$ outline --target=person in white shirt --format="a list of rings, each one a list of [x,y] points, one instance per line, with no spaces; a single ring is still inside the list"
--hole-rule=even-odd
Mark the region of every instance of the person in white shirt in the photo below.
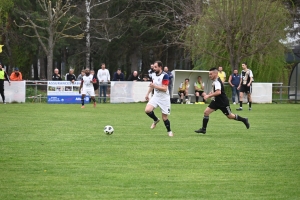
[[[101,69],[99,69],[97,73],[97,77],[99,81],[100,85],[100,92],[99,96],[100,98],[100,102],[101,104],[102,96],[102,92],[103,94],[103,102],[106,103],[106,99],[107,85],[110,81],[110,75],[109,71],[105,68],[105,63],[102,63],[101,65]]]
[[[85,74],[82,78],[79,90],[79,95],[80,93],[82,94],[81,101],[82,105],[81,108],[84,108],[84,101],[86,94],[89,94],[92,100],[93,100],[93,104],[94,108],[96,107],[95,92],[94,93],[93,80],[93,76],[90,72],[89,68],[86,68],[85,70]]]

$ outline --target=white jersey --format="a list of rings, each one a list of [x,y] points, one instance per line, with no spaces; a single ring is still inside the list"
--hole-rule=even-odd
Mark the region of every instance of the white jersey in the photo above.
[[[83,84],[83,88],[93,88],[93,83],[91,82],[93,79],[93,75],[89,74],[91,75],[87,76],[86,75],[82,77]]]
[[[159,107],[161,108],[162,113],[169,115],[170,113],[171,106],[170,103],[170,97],[168,89],[168,87],[166,92],[161,91],[157,89],[154,89],[154,94],[148,103],[149,104],[151,104],[154,108]],[[151,73],[153,85],[154,84],[160,86],[164,85],[168,86],[169,80],[169,77],[167,73],[163,72],[161,74],[157,76],[156,73]]]
[[[157,76],[156,73],[152,73],[151,75],[153,84],[158,85],[156,86],[161,86],[163,85],[165,81],[169,82],[169,78],[167,74],[168,73],[162,72],[161,74]],[[167,91],[165,92],[161,91],[157,89],[154,89],[154,96],[161,97],[170,98],[169,92],[167,87]],[[167,85],[168,87],[168,84]]]

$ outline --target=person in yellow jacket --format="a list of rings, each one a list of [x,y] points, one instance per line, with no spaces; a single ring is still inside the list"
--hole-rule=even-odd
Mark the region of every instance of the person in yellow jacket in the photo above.
[[[221,80],[223,84],[224,84],[224,83],[226,80],[226,74],[223,70],[223,67],[221,66],[219,66],[218,71],[218,76]]]
[[[188,102],[189,99],[188,98],[189,81],[189,80],[187,77],[184,82],[181,83],[178,90],[178,94],[180,98],[180,103],[183,104],[183,98],[185,95],[185,102]]]
[[[0,64],[0,94],[2,98],[3,104],[6,104],[5,100],[4,89],[4,82],[6,79],[9,83],[10,86],[10,82],[9,77],[2,66],[1,62]]]
[[[204,84],[202,80],[202,77],[200,76],[198,76],[197,80],[194,85],[195,91],[195,96],[196,100],[195,104],[202,104],[199,101],[199,96],[204,97],[207,94],[204,91]],[[205,99],[203,97],[203,102],[205,103]]]

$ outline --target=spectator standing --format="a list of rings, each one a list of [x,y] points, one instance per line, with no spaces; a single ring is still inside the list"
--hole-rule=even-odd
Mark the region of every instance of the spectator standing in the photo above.
[[[105,68],[105,63],[102,63],[101,65],[101,69],[99,69],[97,73],[97,77],[99,81],[100,85],[100,104],[101,102],[102,92],[103,94],[103,102],[106,103],[106,96],[107,90],[107,86],[110,81],[110,75],[109,71]]]
[[[223,70],[223,68],[224,67],[220,66],[218,68],[218,76],[221,80],[223,84],[224,84],[224,83],[226,80],[226,74]]]
[[[238,74],[238,70],[236,69],[234,69],[232,74],[230,76],[228,82],[230,84],[232,91],[232,101],[234,105],[236,104],[235,99],[236,94],[238,98],[238,102],[240,101],[239,98],[239,89],[238,89],[240,81],[240,75]]]
[[[240,82],[238,87],[240,96],[239,98],[240,98],[239,102],[241,107],[235,110],[240,111],[244,110],[242,108],[243,98],[244,92],[245,94],[246,92],[249,103],[249,111],[252,110],[252,99],[251,95],[252,91],[252,87],[253,75],[252,70],[248,69],[247,65],[246,63],[242,63],[242,67],[243,69],[241,73]]]
[[[2,66],[1,62],[0,64],[0,93],[2,98],[3,104],[6,104],[5,100],[4,89],[4,82],[5,80],[9,82],[9,86],[11,85],[9,77],[6,72]]]
[[[194,84],[195,92],[195,96],[196,100],[195,104],[200,104],[199,101],[199,96],[203,97],[203,101],[205,104],[205,100],[204,97],[206,94],[204,92],[204,84],[202,80],[202,77],[200,76],[198,76],[197,80]]]
[[[169,83],[168,88],[170,96],[171,98],[172,96],[172,92],[173,84],[172,80],[173,78],[173,74],[169,71],[167,66],[164,67],[164,72],[168,74],[169,78]]]
[[[99,87],[99,82],[97,76],[98,75],[96,75],[94,70],[90,70],[90,74],[93,75],[93,84],[94,90],[97,90]]]
[[[122,73],[120,68],[119,67],[115,73],[114,73],[113,77],[113,81],[124,81],[125,79],[124,78],[124,74]]]
[[[74,69],[70,69],[69,71],[70,72],[66,74],[65,80],[67,81],[71,81],[73,84],[76,80],[76,76],[74,74]]]
[[[15,71],[11,73],[10,78],[11,81],[22,81],[22,74],[17,67],[13,70]]]
[[[62,81],[62,79],[59,73],[59,71],[56,67],[54,70],[54,75],[53,73],[52,80],[55,81]]]
[[[129,76],[128,81],[140,81],[140,77],[138,76],[138,72],[137,71],[133,71],[133,73]]]
[[[185,81],[180,84],[178,91],[178,96],[179,94],[181,104],[183,104],[183,98],[185,95],[185,102],[188,103],[188,95],[189,83],[189,79],[187,78],[186,77]]]
[[[149,81],[152,80],[152,74],[155,72],[153,68],[155,67],[153,66],[155,65],[151,64],[150,69],[148,71],[148,79]]]
[[[247,129],[249,129],[250,125],[248,121],[248,118],[244,118],[238,115],[232,113],[230,107],[228,99],[225,93],[224,86],[222,82],[218,76],[218,70],[215,68],[211,68],[209,71],[209,78],[213,81],[212,86],[212,90],[209,94],[204,96],[205,100],[209,98],[213,99],[212,100],[208,107],[205,109],[204,114],[202,125],[203,126],[199,130],[195,130],[196,133],[200,133],[205,134],[206,132],[207,125],[209,121],[209,115],[213,112],[219,109],[223,112],[223,114],[227,116],[228,119],[232,119],[234,120],[243,122]],[[223,123],[222,126],[224,126]]]
[[[81,81],[84,75],[85,75],[85,71],[86,70],[82,69],[80,74],[78,76],[76,80],[77,81]]]

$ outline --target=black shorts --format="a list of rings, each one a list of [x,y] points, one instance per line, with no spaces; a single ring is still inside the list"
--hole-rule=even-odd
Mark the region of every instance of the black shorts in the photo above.
[[[215,102],[217,101],[212,100],[208,107],[212,109],[216,110],[220,109],[223,113],[223,114],[227,116],[227,115],[231,114],[231,109],[229,105],[225,106],[226,107],[222,106],[220,106]]]
[[[201,97],[204,91],[199,91],[195,90],[195,95],[197,91]]]
[[[178,94],[180,98],[181,94],[184,94],[185,96],[185,91],[178,91]]]
[[[252,88],[251,84],[249,88],[247,85],[241,85],[240,90],[239,91],[243,93],[245,93],[249,94],[247,93],[251,94],[252,92]]]

